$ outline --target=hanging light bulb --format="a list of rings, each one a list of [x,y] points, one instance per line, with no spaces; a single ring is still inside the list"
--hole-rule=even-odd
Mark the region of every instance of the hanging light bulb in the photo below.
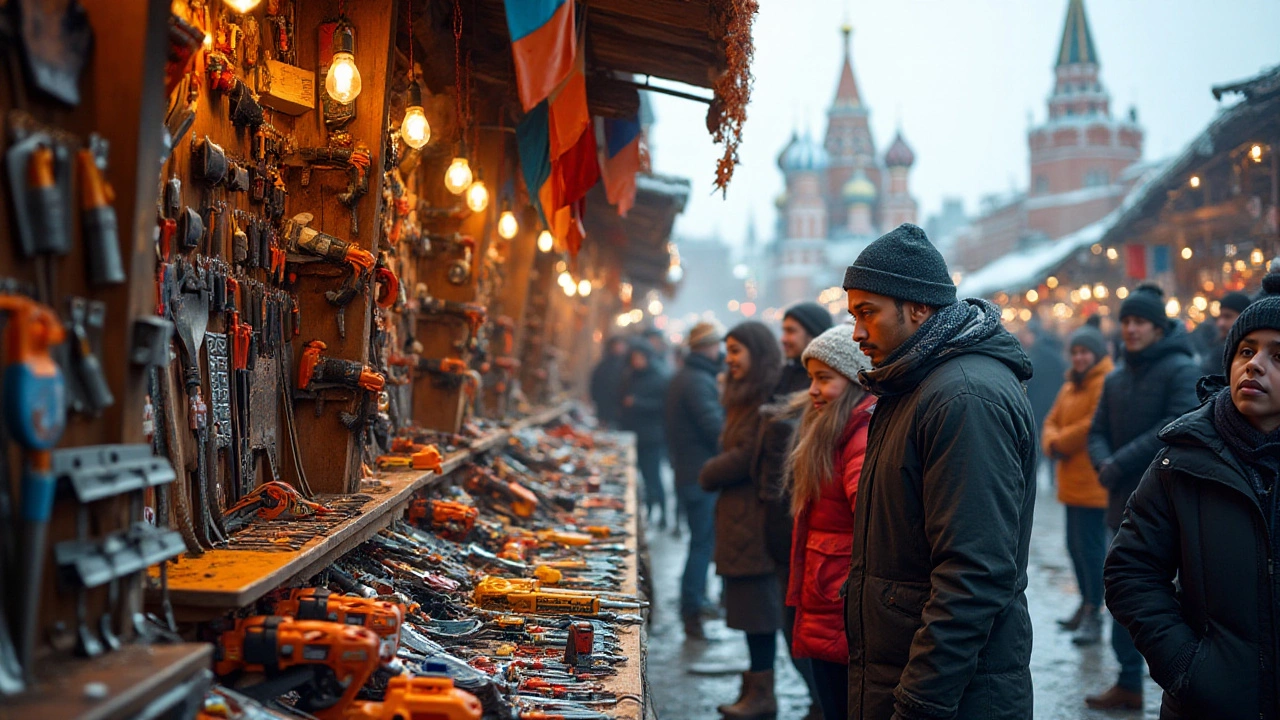
[[[249,12],[259,5],[262,0],[225,0],[226,4],[237,14],[244,14]]]
[[[476,178],[467,189],[466,194],[466,202],[469,208],[474,212],[483,212],[487,207],[489,203],[489,193],[482,179]]]
[[[472,183],[473,176],[467,159],[461,155],[454,158],[445,174],[445,185],[449,192],[455,195],[462,194]]]
[[[587,279],[583,279],[578,282],[577,287],[578,294],[583,297],[587,297],[591,294],[592,288],[591,282]]]
[[[543,230],[539,235],[537,242],[537,246],[540,252],[545,253],[550,253],[554,246],[554,239],[551,233],[547,230]]]
[[[557,278],[557,282],[562,288],[566,288],[570,286],[576,286],[576,283],[574,282],[570,274],[567,270],[560,273]]]
[[[504,206],[499,218],[497,228],[499,236],[505,239],[509,240],[515,237],[519,229],[519,224],[513,212],[511,211],[508,203],[504,202]]]
[[[422,92],[420,86],[415,82],[410,85],[409,90],[406,111],[400,127],[401,139],[410,147],[416,149],[421,148],[431,140],[431,129],[423,109]]]
[[[577,285],[571,281],[564,285],[563,289],[566,296],[571,298],[575,296],[577,291]]]
[[[327,94],[336,101],[345,104],[351,103],[360,94],[362,87],[361,77],[354,58],[354,34],[351,26],[344,21],[336,28],[333,35],[333,56],[326,76],[325,85]]]

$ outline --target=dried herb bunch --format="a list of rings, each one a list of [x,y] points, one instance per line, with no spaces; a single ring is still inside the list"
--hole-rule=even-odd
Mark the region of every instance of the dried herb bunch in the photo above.
[[[758,8],[757,0],[717,0],[715,7],[716,26],[724,40],[725,70],[714,83],[715,100],[708,112],[708,125],[715,142],[724,144],[724,154],[717,162],[715,187],[725,194],[739,158],[738,149],[741,142],[753,80],[750,67],[754,51],[752,27]]]

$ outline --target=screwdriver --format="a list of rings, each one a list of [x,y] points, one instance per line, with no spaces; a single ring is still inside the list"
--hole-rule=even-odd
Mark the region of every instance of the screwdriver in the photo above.
[[[21,486],[22,517],[26,526],[27,552],[22,559],[20,582],[22,589],[17,626],[20,630],[19,657],[30,680],[42,583],[47,525],[51,512],[56,484],[52,471],[52,449],[60,439],[66,423],[65,406],[65,388],[61,371],[49,352],[50,348],[65,341],[65,331],[51,308],[18,295],[0,295],[0,312],[10,313],[6,343],[6,365],[3,382],[3,409],[6,422],[15,440],[24,449],[24,465]]]

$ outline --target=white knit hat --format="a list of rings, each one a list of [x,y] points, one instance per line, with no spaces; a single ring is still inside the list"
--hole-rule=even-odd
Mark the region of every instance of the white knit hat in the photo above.
[[[857,383],[859,372],[871,369],[871,362],[852,338],[853,329],[850,324],[837,325],[826,331],[810,342],[802,354],[802,363],[807,367],[807,361],[812,358],[820,360],[842,375]]]

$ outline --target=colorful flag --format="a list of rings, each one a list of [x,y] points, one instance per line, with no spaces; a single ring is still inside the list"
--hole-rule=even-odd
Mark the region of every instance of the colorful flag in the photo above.
[[[577,44],[578,51],[569,75],[548,97],[551,155],[553,160],[562,156],[577,144],[581,136],[590,127],[590,116],[588,110],[584,60],[585,35],[580,35]],[[586,32],[584,23],[581,32]]]
[[[540,102],[546,99],[572,72],[576,53],[574,0],[504,0],[505,10],[511,39],[519,95],[525,112],[529,112]]]
[[[1141,280],[1147,278],[1146,246],[1142,244],[1128,244],[1126,247],[1126,276],[1132,279]]]
[[[542,192],[552,174],[549,137],[548,108],[546,102],[537,104],[519,123],[516,129],[518,151],[522,174],[532,203],[546,223],[555,207],[545,208],[542,202]]]
[[[641,164],[641,130],[638,117],[629,119],[598,119],[598,131],[603,137],[603,157],[600,163],[600,170],[605,186],[607,200],[616,207],[620,216],[624,217],[634,204],[636,191],[636,176]]]
[[[1153,273],[1158,275],[1164,273],[1170,272],[1172,268],[1170,248],[1168,245],[1155,245],[1151,247],[1152,261],[1152,269]]]

